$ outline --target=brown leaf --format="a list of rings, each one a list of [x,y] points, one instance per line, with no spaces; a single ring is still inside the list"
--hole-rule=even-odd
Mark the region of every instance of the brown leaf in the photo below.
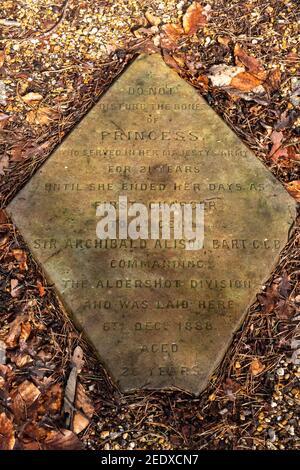
[[[17,366],[17,367],[21,368],[27,365],[33,361],[33,360],[30,355],[26,354],[13,354],[10,356],[13,363],[14,362]]]
[[[277,90],[280,88],[281,80],[281,73],[280,69],[276,68],[270,72],[268,76],[265,84],[270,92]]]
[[[43,448],[46,450],[81,450],[83,447],[80,441],[76,435],[72,431],[64,429],[57,431],[50,431],[47,436],[43,444]]]
[[[163,31],[161,42],[161,46],[164,48],[171,49],[177,46],[178,42],[184,33],[184,31],[179,24],[172,24],[168,23],[162,27],[162,33]]]
[[[254,376],[256,376],[262,372],[265,368],[265,367],[258,358],[256,358],[252,360],[250,367],[251,374]]]
[[[93,417],[94,411],[95,411],[91,401],[86,392],[84,386],[80,383],[78,383],[76,392],[76,396],[75,405],[78,411],[83,411],[85,415],[89,418]]]
[[[269,156],[273,161],[277,161],[279,158],[284,157],[288,157],[288,150],[282,146],[282,142],[284,135],[281,131],[278,131],[274,130],[271,135],[270,138],[272,142],[272,147]]]
[[[21,331],[21,327],[22,319],[21,317],[17,317],[10,325],[10,330],[8,335],[5,339],[6,346],[9,348],[13,348],[17,346],[19,338]]]
[[[36,106],[43,98],[42,94],[31,92],[21,97],[24,102],[28,105],[32,106]]]
[[[46,151],[48,150],[50,146],[50,142],[45,142],[41,145],[37,146],[27,141],[22,141],[15,145],[13,146],[10,151],[10,156],[12,161],[18,161],[35,156],[35,157],[41,155]]]
[[[163,53],[163,58],[166,64],[170,67],[174,69],[179,71],[180,69],[179,65],[178,64],[174,58],[164,50]]]
[[[291,290],[290,277],[287,273],[286,271],[282,274],[281,281],[279,287],[279,292],[282,297],[287,298],[289,293]]]
[[[218,43],[224,45],[226,47],[228,47],[231,40],[232,39],[228,36],[218,36],[217,39]]]
[[[1,49],[3,50],[0,50],[0,68],[3,67],[5,60],[5,50]]]
[[[15,438],[14,427],[12,421],[7,417],[5,413],[1,413],[0,416],[0,450],[11,450],[14,448],[15,442]]]
[[[6,124],[10,117],[10,116],[4,113],[1,113],[0,111],[0,129],[4,129]]]
[[[267,289],[265,293],[264,294],[260,294],[256,297],[261,305],[262,305],[264,313],[269,314],[273,311],[278,300],[279,300],[278,286],[279,285],[274,283],[269,287]]]
[[[29,410],[39,397],[41,393],[39,389],[30,381],[26,380],[19,385],[17,389],[13,391],[11,395],[12,401],[12,407],[15,416],[18,420],[26,418],[28,416]]]
[[[57,430],[53,430],[49,431],[48,429],[41,427],[34,423],[29,423],[25,426],[22,438],[22,445],[23,449],[30,450],[81,450],[83,447],[80,441],[76,435],[71,431],[65,429]]]
[[[47,413],[54,414],[59,414],[62,406],[63,392],[62,387],[57,383],[50,386],[49,389],[44,392],[41,398],[41,402],[38,409],[38,415],[43,416]]]
[[[243,92],[249,92],[253,90],[257,87],[262,83],[260,79],[257,78],[253,75],[248,72],[241,72],[232,78],[230,85],[230,87],[232,87]]]
[[[45,287],[43,285],[41,281],[37,280],[37,289],[38,287],[40,297],[43,297],[46,293]]]
[[[149,11],[146,11],[145,16],[147,20],[150,24],[154,26],[158,26],[161,22],[161,18],[158,17],[153,14]]]
[[[5,169],[7,169],[9,165],[9,158],[7,154],[6,153],[1,156],[0,157],[0,175],[4,175],[5,173]]]
[[[241,387],[240,384],[234,381],[229,377],[228,376],[223,384],[223,387],[224,391],[230,400],[233,401],[235,400],[235,394],[239,391]]]
[[[39,125],[43,126],[43,125],[47,126],[51,124],[51,123],[59,118],[59,112],[51,108],[44,106],[42,106],[35,110],[32,110],[27,114],[26,119],[30,124]]]
[[[31,331],[31,325],[28,321],[24,321],[23,323],[22,321],[21,327],[20,338],[20,342],[22,341],[23,343],[26,342],[30,335]]]
[[[13,249],[12,252],[13,255],[16,260],[19,264],[19,267],[20,271],[25,271],[28,269],[26,261],[27,261],[27,255],[25,251],[20,249]]]
[[[194,1],[188,8],[186,12],[183,17],[183,29],[186,34],[191,35],[197,32],[200,27],[207,24],[207,15],[202,6],[199,2]]]
[[[295,180],[291,182],[285,184],[285,186],[290,195],[296,199],[296,201],[300,202],[300,180]]]
[[[237,66],[245,66],[247,70],[248,68],[249,73],[250,73],[260,80],[265,80],[267,74],[263,66],[259,60],[254,57],[249,55],[237,44],[234,49],[234,53],[236,61]]]
[[[0,224],[6,224],[8,223],[8,219],[6,214],[4,210],[2,209],[0,209]]]
[[[73,419],[73,426],[72,426],[74,434],[78,434],[81,432],[85,429],[86,429],[90,422],[90,420],[80,412],[76,412]]]
[[[286,320],[290,318],[291,318],[294,313],[294,311],[292,307],[287,300],[280,299],[275,309],[276,315],[279,319]]]

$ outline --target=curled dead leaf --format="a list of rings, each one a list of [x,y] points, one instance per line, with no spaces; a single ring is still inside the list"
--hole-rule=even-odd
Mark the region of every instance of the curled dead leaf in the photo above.
[[[291,182],[285,184],[285,186],[290,195],[296,199],[296,201],[300,202],[300,180],[295,180]]]
[[[162,47],[167,49],[171,49],[175,48],[178,44],[178,42],[184,33],[184,31],[180,25],[171,23],[167,23],[169,24],[165,24],[162,28],[161,41],[161,45]]]
[[[1,413],[0,416],[0,450],[13,450],[15,443],[15,438],[14,427],[12,421],[7,417],[5,413]]]
[[[27,105],[32,106],[36,106],[43,98],[43,96],[41,94],[32,92],[29,92],[29,93],[21,97],[21,98]]]
[[[147,20],[150,24],[154,26],[158,26],[161,22],[161,18],[160,18],[156,16],[152,13],[150,11],[146,11],[145,16]]]
[[[258,358],[254,358],[256,359],[253,359],[250,366],[250,370],[252,375],[255,376],[261,373],[265,368],[265,367],[262,363]]]
[[[243,49],[237,44],[234,49],[234,53],[236,61],[237,66],[244,66],[247,70],[247,71],[253,75],[258,79],[262,81],[266,79],[267,73],[264,68],[262,64],[258,59],[253,56],[248,55],[244,49]]]
[[[194,1],[188,8],[183,17],[183,29],[186,34],[191,35],[197,32],[200,27],[206,25],[208,20],[208,16],[209,8],[205,8],[198,2]]]
[[[3,67],[5,59],[5,50],[1,49],[3,50],[0,50],[0,67]]]

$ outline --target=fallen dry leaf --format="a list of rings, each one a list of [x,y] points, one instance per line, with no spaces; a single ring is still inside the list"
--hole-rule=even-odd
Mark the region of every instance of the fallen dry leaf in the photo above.
[[[282,146],[282,142],[284,135],[281,131],[273,131],[270,137],[272,143],[272,147],[270,152],[268,156],[273,157],[281,146]]]
[[[5,169],[7,169],[9,165],[9,158],[7,154],[2,154],[4,155],[0,156],[0,175],[4,175],[5,173]]]
[[[21,368],[30,363],[34,361],[33,360],[30,355],[26,354],[17,354],[13,355],[13,353],[10,357],[12,362],[14,362],[17,366],[17,367]]]
[[[94,413],[94,408],[90,399],[86,393],[84,388],[82,384],[78,382],[76,393],[76,398],[75,402],[76,412],[74,416],[72,428],[75,433],[77,434],[83,431],[88,425]]]
[[[162,31],[161,46],[164,48],[171,49],[177,46],[178,42],[184,33],[184,31],[180,25],[176,24],[168,23],[162,27]]]
[[[17,317],[10,325],[10,330],[8,335],[5,339],[6,346],[9,348],[13,348],[17,346],[19,338],[21,331],[21,327],[22,319],[21,317]]]
[[[20,296],[21,292],[19,284],[19,281],[16,279],[11,279],[10,288],[10,292],[12,297],[15,298]]]
[[[28,269],[27,264],[27,255],[25,251],[20,249],[13,249],[12,252],[13,255],[16,260],[19,264],[19,267],[20,271],[25,271]]]
[[[285,186],[287,190],[291,195],[293,197],[297,200],[296,201],[300,202],[300,180],[295,180],[291,182],[285,184]]]
[[[51,413],[53,415],[59,414],[61,410],[62,405],[63,393],[62,388],[59,383],[55,383],[48,388],[43,394],[40,400],[40,404],[38,408],[38,413],[41,417],[47,413]]]
[[[169,54],[164,50],[163,53],[163,58],[166,64],[170,67],[176,70],[181,70],[179,65],[175,59]]]
[[[45,287],[43,285],[41,281],[37,280],[37,286],[39,293],[40,297],[43,297],[46,293]]]
[[[0,111],[0,129],[4,129],[5,125],[9,119],[10,117],[10,116],[4,113],[1,113]]]
[[[27,321],[23,321],[25,322],[22,322],[21,326],[20,339],[19,337],[21,343],[21,340],[23,343],[26,342],[30,335],[31,331],[31,324]]]
[[[78,434],[81,432],[85,429],[86,429],[90,422],[90,420],[80,412],[76,412],[74,416],[73,422],[73,426],[72,426],[74,434]]]
[[[260,80],[250,73],[248,72],[243,72],[239,73],[233,77],[230,83],[230,87],[236,88],[238,90],[244,92],[248,92],[252,91],[256,88],[261,85],[261,80]]]
[[[15,442],[15,438],[14,427],[12,421],[7,417],[5,413],[1,413],[0,416],[0,450],[11,450],[14,448]]]
[[[197,2],[193,2],[188,8],[183,17],[183,29],[186,34],[191,35],[197,32],[200,27],[206,25],[208,18],[208,11],[210,10],[205,10],[201,4]]]
[[[56,430],[51,430],[41,427],[34,423],[29,423],[25,426],[24,430],[21,443],[23,449],[30,450],[79,450],[83,449],[83,446],[78,438],[72,431],[64,429]]]
[[[149,11],[146,11],[145,16],[145,17],[150,24],[154,26],[158,26],[161,22],[161,18],[158,17],[153,14]]]
[[[263,66],[260,61],[253,56],[248,55],[238,44],[235,47],[234,52],[236,63],[239,66],[243,66],[253,75],[258,79],[261,81],[265,80],[267,74]]]
[[[261,294],[258,295],[257,298],[262,307],[265,314],[269,314],[273,311],[276,304],[279,299],[278,286],[279,288],[278,284],[274,283],[269,287],[268,287],[265,293]]]
[[[47,126],[51,124],[51,123],[59,118],[59,113],[55,110],[51,108],[44,106],[32,110],[27,114],[26,119],[30,124],[37,125],[43,125]]]
[[[1,49],[3,50],[0,50],[0,67],[3,67],[5,59],[5,50]]]
[[[256,359],[253,359],[250,366],[250,370],[252,375],[255,376],[261,373],[265,368],[265,367],[258,358],[254,358]]]
[[[12,403],[12,408],[14,412],[14,416],[18,419],[25,419],[28,415],[29,409],[37,400],[40,396],[41,392],[31,381],[26,380],[19,385],[17,389],[13,391],[11,395]]]
[[[8,220],[7,216],[4,210],[2,209],[0,209],[0,224],[5,224],[9,221]]]
[[[21,97],[21,98],[27,105],[32,106],[36,106],[43,98],[42,94],[31,92],[27,94]]]
[[[80,441],[76,435],[72,431],[64,429],[57,431],[50,431],[47,436],[43,444],[43,448],[46,450],[81,450],[83,447]]]
[[[10,325],[10,329],[8,334],[5,340],[6,346],[9,348],[13,348],[17,346],[20,341],[20,344],[26,342],[30,335],[31,331],[31,324],[27,321],[27,317],[23,316],[18,316]]]

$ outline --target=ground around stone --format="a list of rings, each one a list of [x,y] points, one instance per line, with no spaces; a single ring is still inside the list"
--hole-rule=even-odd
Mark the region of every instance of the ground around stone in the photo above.
[[[3,209],[16,193],[134,56],[140,52],[160,52],[167,64],[193,85],[229,125],[269,168],[296,200],[300,201],[299,153],[300,117],[300,53],[299,49],[300,9],[298,1],[228,0],[200,2],[182,1],[85,1],[65,0],[25,1],[3,0],[0,13],[0,204]],[[275,271],[249,311],[224,360],[213,376],[207,389],[197,399],[178,391],[160,393],[138,392],[123,396],[116,388],[90,348],[73,326],[55,294],[52,286],[47,283],[16,229],[1,209],[0,214],[0,396],[0,449],[72,449],[76,448],[105,449],[299,449],[300,361],[299,229],[295,227]],[[76,377],[76,397],[69,403],[70,377]]]

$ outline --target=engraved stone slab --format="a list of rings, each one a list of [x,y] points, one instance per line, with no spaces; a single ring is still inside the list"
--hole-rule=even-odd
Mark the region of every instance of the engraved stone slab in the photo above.
[[[245,311],[265,280],[287,240],[289,228],[295,215],[294,201],[263,165],[214,112],[191,86],[165,65],[160,56],[139,56],[66,139],[7,208],[36,258],[41,264],[77,323],[86,333],[123,392],[138,388],[160,389],[174,387],[197,393],[201,391],[229,345],[233,333],[240,324]],[[184,240],[99,240],[96,235],[96,208],[100,202],[117,202],[120,195],[127,196],[130,203],[139,202],[148,205],[154,202],[205,203],[205,237],[203,250],[186,251]]]

